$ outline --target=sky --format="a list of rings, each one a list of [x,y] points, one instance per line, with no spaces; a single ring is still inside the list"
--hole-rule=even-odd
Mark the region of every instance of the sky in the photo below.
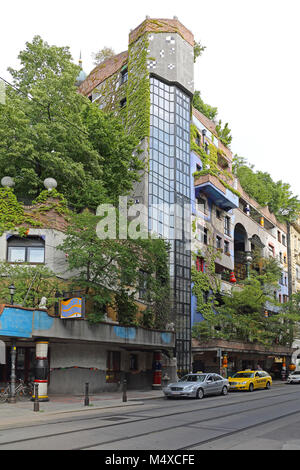
[[[40,35],[42,39],[52,45],[69,46],[74,60],[77,64],[81,50],[84,70],[89,73],[93,67],[92,53],[109,46],[117,53],[127,50],[129,32],[141,23],[147,15],[153,18],[178,18],[206,48],[203,54],[197,61],[195,68],[195,89],[200,91],[202,99],[207,103],[218,108],[217,118],[228,124],[233,138],[231,148],[233,153],[243,157],[257,170],[269,172],[275,182],[281,180],[291,186],[292,193],[300,198],[300,152],[299,148],[300,72],[299,50],[300,42],[300,0],[180,0],[153,0],[149,2],[133,0],[102,1],[98,0],[50,0],[16,0],[12,3],[1,1],[0,12],[0,76],[10,81],[7,67],[19,68],[18,54],[35,35]]]

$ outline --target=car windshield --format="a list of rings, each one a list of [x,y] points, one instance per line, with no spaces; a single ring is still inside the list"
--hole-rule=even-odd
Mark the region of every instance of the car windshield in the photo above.
[[[206,376],[205,374],[200,374],[202,375],[186,375],[182,377],[179,381],[182,382],[203,382]]]
[[[234,373],[233,378],[251,378],[255,375],[251,372],[239,372],[235,374]]]
[[[290,374],[291,375],[300,375],[300,371],[295,371]]]

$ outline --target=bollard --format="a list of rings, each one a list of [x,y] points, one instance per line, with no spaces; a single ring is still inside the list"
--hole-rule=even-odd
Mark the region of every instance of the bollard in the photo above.
[[[125,402],[127,402],[127,382],[125,378],[123,381],[123,397],[122,401]]]
[[[85,383],[85,393],[84,406],[89,406],[89,383]]]
[[[34,408],[33,410],[34,412],[39,411],[39,403],[38,390],[39,386],[36,382],[34,385]]]

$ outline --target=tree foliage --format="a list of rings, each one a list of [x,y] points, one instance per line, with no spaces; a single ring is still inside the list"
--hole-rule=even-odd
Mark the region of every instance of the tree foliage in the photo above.
[[[273,212],[279,221],[293,221],[297,216],[300,210],[300,202],[298,198],[293,195],[289,184],[279,181],[275,182],[269,173],[260,171],[255,171],[253,165],[249,165],[246,159],[236,155],[233,162],[233,171],[238,178],[243,189],[262,206],[268,206],[271,212]]]
[[[94,60],[94,64],[95,66],[99,65],[106,60],[114,56],[115,54],[114,50],[112,48],[105,46],[105,47],[95,53],[92,53],[92,56]]]
[[[217,107],[213,107],[208,104],[205,103],[201,97],[201,95],[200,91],[196,90],[193,96],[193,107],[195,108],[203,114],[210,120],[214,120],[218,113],[218,111]]]
[[[28,264],[15,265],[5,262],[0,262],[0,275],[1,279],[0,288],[0,303],[6,303],[10,304],[9,285],[13,282],[15,286],[14,304],[32,308],[37,308],[41,301],[42,297],[47,297],[47,308],[51,307],[57,299],[56,294],[62,287],[62,282],[58,280],[53,272],[45,266],[39,265],[33,266]]]
[[[115,308],[120,322],[124,324],[132,324],[136,322],[136,307],[133,300],[138,300],[139,278],[140,269],[147,273],[147,295],[146,302],[152,315],[152,326],[159,327],[165,326],[168,319],[169,282],[168,277],[168,252],[166,244],[162,239],[132,239],[121,240],[117,238],[112,239],[108,238],[102,239],[98,237],[96,230],[97,224],[103,219],[87,211],[74,215],[66,233],[66,238],[58,248],[67,254],[68,270],[73,274],[72,283],[75,288],[83,289],[92,306],[91,310],[93,321],[100,321],[108,304]],[[143,324],[143,317],[140,322]]]
[[[272,294],[278,285],[281,270],[277,261],[272,258],[263,258],[256,253],[254,257],[253,269],[250,278],[244,280],[243,284],[233,287],[231,293],[218,296],[213,288],[208,285],[205,290],[210,293],[207,301],[210,305],[203,308],[203,299],[197,289],[192,290],[197,299],[198,311],[203,315],[203,321],[195,324],[192,331],[193,337],[202,340],[213,338],[221,338],[227,340],[235,340],[249,342],[256,342],[267,346],[277,343],[292,345],[293,336],[292,332],[295,324],[300,318],[296,313],[295,302],[293,313],[288,307],[278,308],[283,306],[277,303]],[[263,315],[267,305],[273,312],[278,311],[269,316]],[[194,281],[204,275],[194,270]]]
[[[13,87],[7,87],[5,104],[0,104],[0,174],[12,176],[15,181],[15,192],[18,197],[36,197],[43,188],[43,180],[48,177],[57,179],[59,191],[67,197],[70,204],[79,209],[86,207],[95,208],[101,203],[109,199],[113,187],[115,197],[127,194],[138,177],[138,173],[143,167],[138,155],[134,150],[137,144],[136,139],[125,133],[122,125],[116,117],[104,114],[97,106],[78,93],[74,83],[81,68],[73,63],[69,48],[65,47],[50,46],[37,35],[19,55],[21,66],[19,70],[9,69],[13,79]]]

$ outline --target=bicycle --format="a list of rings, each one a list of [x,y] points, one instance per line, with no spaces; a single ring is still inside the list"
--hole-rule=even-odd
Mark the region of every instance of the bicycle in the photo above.
[[[8,400],[10,396],[10,385],[7,385],[6,387],[0,390],[0,403],[4,403],[4,402],[8,401]]]
[[[19,399],[24,399],[29,398],[32,396],[33,392],[33,385],[30,383],[26,385],[24,381],[22,379],[18,379],[18,385],[17,385],[15,390],[16,398]]]
[[[32,396],[33,392],[33,384],[31,383],[30,382],[27,386],[25,383],[22,379],[18,379],[17,381],[18,383],[15,388],[15,395],[16,399],[22,400],[23,399],[29,398]],[[11,387],[9,383],[7,386],[0,391],[0,403],[2,403],[7,402],[11,395]]]

